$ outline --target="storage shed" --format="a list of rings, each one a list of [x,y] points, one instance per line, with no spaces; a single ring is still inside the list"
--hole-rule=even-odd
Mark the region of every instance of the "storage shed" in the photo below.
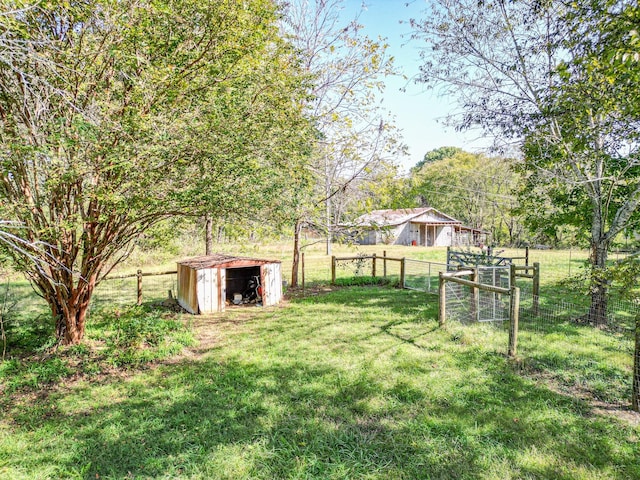
[[[184,309],[193,314],[220,312],[224,311],[227,304],[239,304],[258,301],[265,306],[277,305],[282,299],[282,285],[281,262],[277,260],[268,260],[234,256],[219,253],[214,255],[197,257],[178,262],[177,267],[178,282],[177,289],[177,300]],[[251,294],[246,292],[254,289],[259,295],[259,299],[251,298]],[[255,287],[259,281],[259,288]]]

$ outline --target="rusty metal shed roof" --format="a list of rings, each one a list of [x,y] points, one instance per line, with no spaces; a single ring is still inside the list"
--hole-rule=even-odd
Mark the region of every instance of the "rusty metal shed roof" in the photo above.
[[[281,260],[263,259],[237,256],[220,253],[218,253],[211,255],[188,258],[177,263],[179,264],[197,270],[209,268],[218,268],[241,267],[253,266],[274,263],[281,263]]]
[[[422,215],[429,214],[434,218],[420,223],[435,224],[447,224],[458,225],[462,222],[431,207],[423,207],[421,208],[375,210],[359,217],[354,223],[357,226],[396,226],[414,220]]]

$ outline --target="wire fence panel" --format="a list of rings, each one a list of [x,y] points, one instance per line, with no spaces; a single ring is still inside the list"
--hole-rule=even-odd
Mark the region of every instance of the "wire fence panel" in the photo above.
[[[477,294],[477,322],[488,322],[492,323],[509,322],[510,308],[510,297],[509,295],[479,290]]]
[[[445,282],[446,310],[446,321],[456,321],[462,324],[472,324],[475,320],[475,315],[471,292],[471,287],[453,282]]]
[[[468,324],[476,322],[499,323],[508,322],[510,317],[510,295],[502,293],[488,291],[481,288],[475,288],[450,281],[445,282],[446,290],[446,307],[447,319],[453,319],[461,323]],[[477,267],[478,275],[476,281],[481,284],[508,289],[510,288],[510,270],[508,266],[490,267]]]
[[[497,267],[483,266],[478,268],[478,282],[487,285],[509,289],[511,287],[510,280],[510,266],[499,266]]]
[[[446,321],[454,320],[462,324],[469,325],[475,323],[485,323],[500,328],[507,328],[510,318],[510,295],[501,293],[496,293],[476,288],[474,293],[475,288],[465,285],[449,281],[445,282],[446,314]]]
[[[357,256],[359,257],[339,258],[335,258],[335,281],[339,283],[357,279],[356,283],[363,281],[369,281],[374,284],[381,278],[386,279],[389,283],[399,282],[401,270],[401,262],[397,259],[392,259],[376,256]]]
[[[138,301],[138,275],[123,278],[119,277],[106,278],[95,288],[91,301],[91,308],[109,306],[127,306],[136,305]],[[10,283],[0,278],[0,310],[40,313],[48,311],[48,306],[46,301],[36,293],[32,286],[26,282],[14,282]],[[151,303],[165,301],[169,296],[169,290],[175,299],[177,291],[177,275],[168,273],[159,275],[151,274],[142,275],[141,292],[141,299],[143,303]]]
[[[48,308],[46,301],[36,293],[33,287],[27,282],[22,281],[16,282],[9,282],[7,279],[0,276],[0,310],[7,314],[18,311],[23,312],[36,312],[40,313]]]
[[[508,295],[477,289],[477,321],[484,322],[509,322],[510,296]],[[510,282],[510,266],[499,266],[497,267],[479,267],[477,281],[482,284],[508,289],[511,287]]]
[[[92,306],[118,305],[116,306],[135,305],[138,300],[138,276],[133,276],[124,278],[107,278],[102,281],[95,290],[92,300]],[[142,277],[141,291],[143,303],[163,301],[169,297],[169,291],[171,291],[171,295],[175,298],[177,290],[177,274],[163,274],[161,275],[146,275]]]
[[[397,284],[400,280],[401,270],[401,261],[395,260],[385,260],[384,257],[377,257],[377,266],[376,270],[378,276],[382,276],[390,281],[388,282]]]
[[[404,288],[434,293],[438,292],[439,272],[447,271],[447,265],[443,263],[439,263],[410,259],[405,259],[405,275]]]
[[[371,257],[362,256],[354,258],[345,259],[335,258],[335,276],[337,281],[355,278],[371,277],[373,272],[373,262]]]
[[[611,351],[625,352],[630,356],[633,350],[635,322],[640,314],[640,305],[629,302],[608,300],[606,319],[590,319],[588,303],[583,305],[562,301],[556,301],[552,303],[544,303],[540,298],[538,308],[534,307],[534,296],[528,291],[522,291],[520,307],[520,354],[536,354],[536,350],[541,350],[539,344],[542,340],[556,343],[572,355],[576,356],[575,345],[587,344]]]
[[[509,342],[509,294],[499,294],[494,298],[493,294],[487,297],[480,296],[477,288],[446,280],[444,284],[445,294],[445,322],[449,327],[453,339],[470,345],[481,345],[485,348],[491,349],[502,354],[507,353]],[[506,305],[506,309],[498,311],[497,302]],[[494,316],[494,321],[488,320],[490,315]],[[487,319],[484,321],[478,321],[478,317]],[[475,297],[473,290],[476,290]]]
[[[545,301],[544,297],[538,297],[536,307],[536,298],[529,289],[521,289],[520,318],[530,329],[544,333],[550,327],[563,323],[588,326],[592,329],[611,332],[621,332],[629,335],[633,334],[635,327],[635,320],[640,314],[640,304],[618,300],[608,300],[606,318],[594,318],[590,317],[589,298],[582,304],[558,300],[551,302]]]
[[[573,392],[582,392],[602,400],[615,403],[626,402],[631,396],[633,380],[634,343],[635,339],[634,324],[640,312],[640,306],[634,303],[609,300],[607,320],[589,320],[589,305],[559,301],[552,303],[543,303],[541,297],[539,308],[534,308],[534,299],[530,292],[524,292],[521,298],[518,349],[518,356],[529,371],[554,380],[557,384],[564,385]]]

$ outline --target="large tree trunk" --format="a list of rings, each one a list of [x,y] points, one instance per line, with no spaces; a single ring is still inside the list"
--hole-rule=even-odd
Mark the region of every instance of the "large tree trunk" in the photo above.
[[[302,224],[300,220],[296,220],[294,231],[294,240],[293,257],[292,266],[291,283],[291,287],[294,288],[298,286],[298,275],[300,259],[300,235],[302,227]]]
[[[55,320],[55,331],[57,340],[64,345],[74,345],[78,344],[83,340],[85,332],[86,320],[91,298],[95,287],[95,277],[86,282],[80,281],[79,285],[71,290],[70,295],[62,294],[66,290],[61,286],[57,288],[55,298],[50,299],[46,299],[50,304],[53,316]]]
[[[602,326],[607,324],[607,289],[606,264],[608,253],[608,243],[604,241],[592,241],[590,262],[591,264],[591,278],[590,282],[591,294],[591,303],[589,313],[589,322],[597,326]]]
[[[208,212],[205,216],[205,255],[212,255],[213,251],[213,221],[210,214]]]
[[[76,345],[81,342],[85,334],[86,316],[88,308],[67,308],[68,315],[60,314],[56,315],[56,337],[61,344],[66,345]]]

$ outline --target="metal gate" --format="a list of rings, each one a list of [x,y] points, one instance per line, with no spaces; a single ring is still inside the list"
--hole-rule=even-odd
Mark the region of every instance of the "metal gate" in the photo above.
[[[510,298],[508,294],[492,292],[453,282],[447,282],[445,287],[447,307],[447,316],[462,323],[489,322],[500,324],[509,320],[510,310]],[[510,289],[510,267],[506,266],[495,267],[481,266],[477,268],[477,282],[482,284],[505,289]]]
[[[509,320],[509,296],[503,294],[491,292],[483,290],[477,290],[477,304],[476,308],[477,314],[477,321],[482,322],[501,322]],[[477,269],[478,273],[478,277],[477,281],[483,284],[508,289],[511,287],[510,282],[510,266],[498,266],[494,267],[482,266]]]

